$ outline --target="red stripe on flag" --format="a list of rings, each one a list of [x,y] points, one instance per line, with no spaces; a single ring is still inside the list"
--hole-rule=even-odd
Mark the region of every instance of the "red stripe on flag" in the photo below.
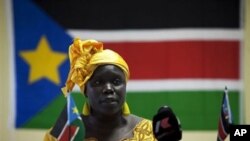
[[[239,79],[239,41],[167,41],[161,42],[134,42],[104,43],[105,47],[116,51],[122,55],[128,63],[131,73],[131,79],[141,79],[174,78],[214,78],[235,79]]]
[[[224,140],[226,138],[227,134],[228,133],[226,133],[224,128],[225,128],[223,125],[222,119],[220,118],[219,122],[218,135],[219,139]]]
[[[67,126],[67,124],[65,128],[58,139],[60,141],[68,141],[72,139],[72,136],[73,138],[76,133],[74,133],[78,131],[77,128],[79,127],[75,126],[70,125],[72,126]]]

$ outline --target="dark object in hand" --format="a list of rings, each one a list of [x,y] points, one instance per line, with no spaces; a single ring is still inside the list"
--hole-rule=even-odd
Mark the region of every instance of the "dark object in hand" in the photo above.
[[[153,118],[153,131],[155,138],[159,141],[177,141],[181,140],[182,136],[182,132],[180,123],[178,119],[170,107],[166,106],[162,106],[164,107],[159,108],[158,112]]]

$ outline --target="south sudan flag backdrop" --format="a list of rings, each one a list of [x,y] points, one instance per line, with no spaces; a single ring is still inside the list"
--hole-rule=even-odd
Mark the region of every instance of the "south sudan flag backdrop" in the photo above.
[[[133,114],[152,119],[160,106],[167,105],[171,107],[180,119],[184,130],[216,130],[220,111],[220,106],[224,88],[228,87],[230,102],[235,123],[239,122],[241,90],[241,61],[240,57],[242,36],[240,24],[240,0],[226,0],[222,1],[214,0],[165,0],[155,1],[151,0],[137,1],[128,0],[124,1],[99,1],[73,0],[13,0],[14,45],[15,87],[15,96],[16,100],[15,111],[16,128],[49,128],[54,124],[66,101],[60,90],[66,80],[69,68],[69,63],[67,54],[68,46],[72,43],[72,39],[76,37],[83,39],[95,39],[104,43],[104,48],[113,49],[122,55],[129,64],[131,75],[127,88],[127,101]],[[80,112],[84,98],[80,93],[79,88],[75,88],[73,95]]]

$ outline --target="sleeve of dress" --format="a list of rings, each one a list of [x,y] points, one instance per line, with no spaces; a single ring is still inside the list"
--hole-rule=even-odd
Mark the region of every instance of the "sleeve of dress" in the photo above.
[[[133,132],[134,134],[133,141],[136,140],[141,141],[141,140],[145,141],[143,140],[150,141],[157,141],[157,140],[154,136],[153,132],[152,121],[147,119],[143,119],[140,123],[137,124]]]

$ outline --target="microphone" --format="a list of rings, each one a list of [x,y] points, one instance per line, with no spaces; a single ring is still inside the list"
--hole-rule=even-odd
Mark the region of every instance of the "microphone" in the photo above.
[[[155,138],[159,141],[178,141],[182,139],[182,132],[180,122],[170,107],[166,106],[162,106],[164,107],[160,107],[157,114],[153,117],[153,131]]]

